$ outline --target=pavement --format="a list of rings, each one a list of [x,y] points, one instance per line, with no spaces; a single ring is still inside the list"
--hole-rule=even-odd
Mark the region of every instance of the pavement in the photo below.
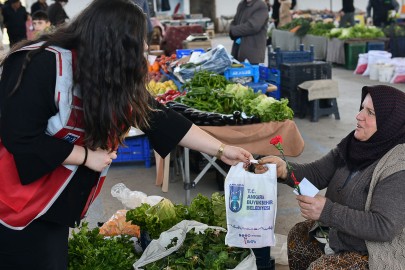
[[[337,100],[341,120],[335,120],[334,116],[323,116],[315,123],[310,122],[309,115],[304,119],[293,118],[305,142],[305,148],[300,156],[288,159],[293,162],[306,163],[314,161],[320,158],[333,148],[349,133],[356,128],[356,117],[360,106],[361,90],[363,86],[382,84],[377,81],[372,81],[360,75],[354,75],[352,71],[348,71],[341,67],[333,67],[332,74],[332,79],[338,82],[340,95]],[[151,168],[145,168],[144,162],[113,163],[100,194],[90,209],[87,220],[93,228],[99,222],[103,222],[107,220],[118,210],[125,208],[120,201],[111,195],[111,187],[118,183],[123,183],[132,191],[141,191],[149,195],[157,195],[165,197],[175,203],[185,203],[185,194],[181,176],[174,175],[174,180],[169,182],[169,193],[162,193],[162,188],[155,185],[156,173],[156,168],[153,163]],[[289,231],[296,223],[305,220],[301,216],[297,202],[291,188],[280,183],[278,187],[277,216],[275,230],[277,234],[287,235]],[[199,193],[209,197],[218,190],[215,171],[208,171],[201,180],[191,192],[191,199]],[[232,42],[228,36],[217,35],[212,44],[223,44],[230,53]],[[388,84],[405,92],[405,84]],[[288,266],[277,265],[276,270],[288,269]],[[191,173],[191,179],[195,178],[196,174]],[[321,190],[320,194],[324,194],[325,190]]]

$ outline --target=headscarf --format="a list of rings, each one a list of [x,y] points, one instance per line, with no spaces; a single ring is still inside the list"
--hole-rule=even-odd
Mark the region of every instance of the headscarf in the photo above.
[[[338,144],[340,159],[342,159],[351,172],[361,170],[369,166],[384,156],[389,151],[397,145],[405,143],[405,93],[393,87],[382,85],[364,86],[362,89],[362,97],[360,107],[360,112],[362,109],[362,104],[367,94],[371,96],[376,117],[377,131],[366,141],[360,141],[354,137],[354,130]]]

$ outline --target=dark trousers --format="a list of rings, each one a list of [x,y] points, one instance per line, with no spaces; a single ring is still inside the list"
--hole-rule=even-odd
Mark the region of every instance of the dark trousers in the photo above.
[[[16,230],[10,229],[0,224],[0,269],[5,270],[66,270],[68,265],[68,240],[69,230],[68,226],[64,226],[38,219],[32,222],[24,230]]]
[[[8,31],[8,33],[10,44],[10,49],[17,43],[25,39],[27,39],[26,32],[22,33],[16,33]]]

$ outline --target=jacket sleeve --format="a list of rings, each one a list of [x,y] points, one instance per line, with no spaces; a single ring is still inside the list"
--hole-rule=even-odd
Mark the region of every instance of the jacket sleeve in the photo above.
[[[54,98],[56,77],[56,61],[54,53],[45,51],[40,53],[31,60],[26,69],[19,88],[15,94],[10,97],[7,96],[13,89],[19,76],[26,52],[20,52],[12,54],[6,61],[0,83],[1,135],[1,141],[9,153],[13,154],[17,170],[22,184],[27,185],[37,180],[55,170],[70,154],[73,149],[73,145],[65,141],[45,134],[48,123],[48,119],[57,113],[57,109],[54,102]]]
[[[167,156],[183,138],[187,133],[192,126],[192,122],[187,119],[171,109],[167,109],[166,107],[154,100],[153,101],[153,107],[157,109],[150,113],[149,127],[142,130],[148,137],[151,144],[156,152],[163,158]]]
[[[386,242],[390,241],[403,230],[405,223],[405,193],[403,189],[403,180],[405,177],[405,171],[400,171],[389,176],[378,183],[375,187],[369,212],[354,210],[346,206],[332,202],[328,198],[321,214],[319,221],[329,226],[333,227],[342,232],[365,240]]]
[[[369,1],[366,9],[367,15],[367,17],[371,17],[371,12],[372,6],[371,1]]]
[[[260,30],[263,26],[268,20],[269,16],[267,10],[267,8],[258,8],[247,21],[242,23],[238,25],[231,25],[231,31],[233,36],[237,37],[241,37],[253,35],[260,31]]]
[[[320,190],[327,188],[337,168],[335,160],[335,157],[338,153],[338,149],[336,148],[330,151],[330,152],[320,159],[310,163],[305,164],[291,163],[290,164],[293,168],[293,172],[298,182],[302,182],[303,178],[307,178],[312,184]],[[290,174],[286,180],[280,179],[277,181],[287,184],[292,187],[294,186],[294,182]]]

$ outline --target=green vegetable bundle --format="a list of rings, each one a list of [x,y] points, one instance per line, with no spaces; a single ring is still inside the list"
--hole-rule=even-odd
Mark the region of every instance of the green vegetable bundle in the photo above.
[[[291,21],[293,22],[289,23],[288,23],[281,27],[277,28],[277,30],[289,31],[296,27],[297,26],[301,26],[301,25],[306,23],[310,23],[311,21],[310,19],[302,18],[298,18]]]
[[[370,27],[358,25],[355,25],[355,26],[347,28],[336,28],[331,30],[330,34],[326,35],[330,38],[348,39],[357,38],[368,38],[385,37],[385,35],[381,29],[374,27]]]
[[[168,230],[175,225],[183,220],[193,220],[212,226],[219,226],[227,229],[226,220],[225,199],[224,195],[219,196],[219,193],[214,193],[210,201],[206,196],[199,194],[191,201],[190,207],[179,204],[172,204],[169,200],[165,199],[152,207],[147,204],[143,204],[140,206],[127,212],[126,217],[127,221],[132,221],[132,224],[139,226],[142,231],[146,231],[150,235],[151,239],[158,239],[161,233]]]
[[[225,237],[226,233],[221,231],[216,231],[212,229],[207,229],[202,233],[195,233],[195,229],[191,229],[186,235],[185,240],[180,248],[175,252],[164,258],[144,266],[143,269],[148,270],[159,270],[163,269],[178,270],[201,270],[205,269],[210,270],[218,270],[233,269],[251,253],[250,249],[236,248],[225,245]],[[174,237],[166,249],[168,249],[176,245],[177,245],[177,237]]]
[[[335,26],[332,22],[326,23],[321,22],[317,22],[309,29],[308,34],[311,34],[317,36],[327,36],[327,34],[329,34],[331,30],[335,28]]]
[[[252,100],[245,100],[243,103],[243,109],[247,115],[259,115],[262,122],[277,121],[282,121],[286,119],[292,120],[294,114],[292,110],[288,106],[288,100],[282,99],[279,101],[271,97],[267,97],[263,95],[261,95]]]
[[[211,89],[223,89],[227,86],[226,85],[231,83],[224,77],[225,76],[219,75],[215,72],[210,72],[204,70],[197,72],[196,71],[193,78],[188,82],[182,85],[181,90],[199,87],[204,87],[206,86]]]
[[[72,230],[72,238],[69,239],[68,246],[68,270],[84,270],[93,269],[114,270],[118,269],[123,270],[133,270],[133,265],[140,255],[137,255],[132,241],[130,240],[131,236],[122,234],[121,237],[117,237],[105,238],[103,234],[99,234],[99,228],[94,228],[93,230],[89,230],[87,226],[89,224],[84,222],[80,228],[80,232],[76,233]]]

